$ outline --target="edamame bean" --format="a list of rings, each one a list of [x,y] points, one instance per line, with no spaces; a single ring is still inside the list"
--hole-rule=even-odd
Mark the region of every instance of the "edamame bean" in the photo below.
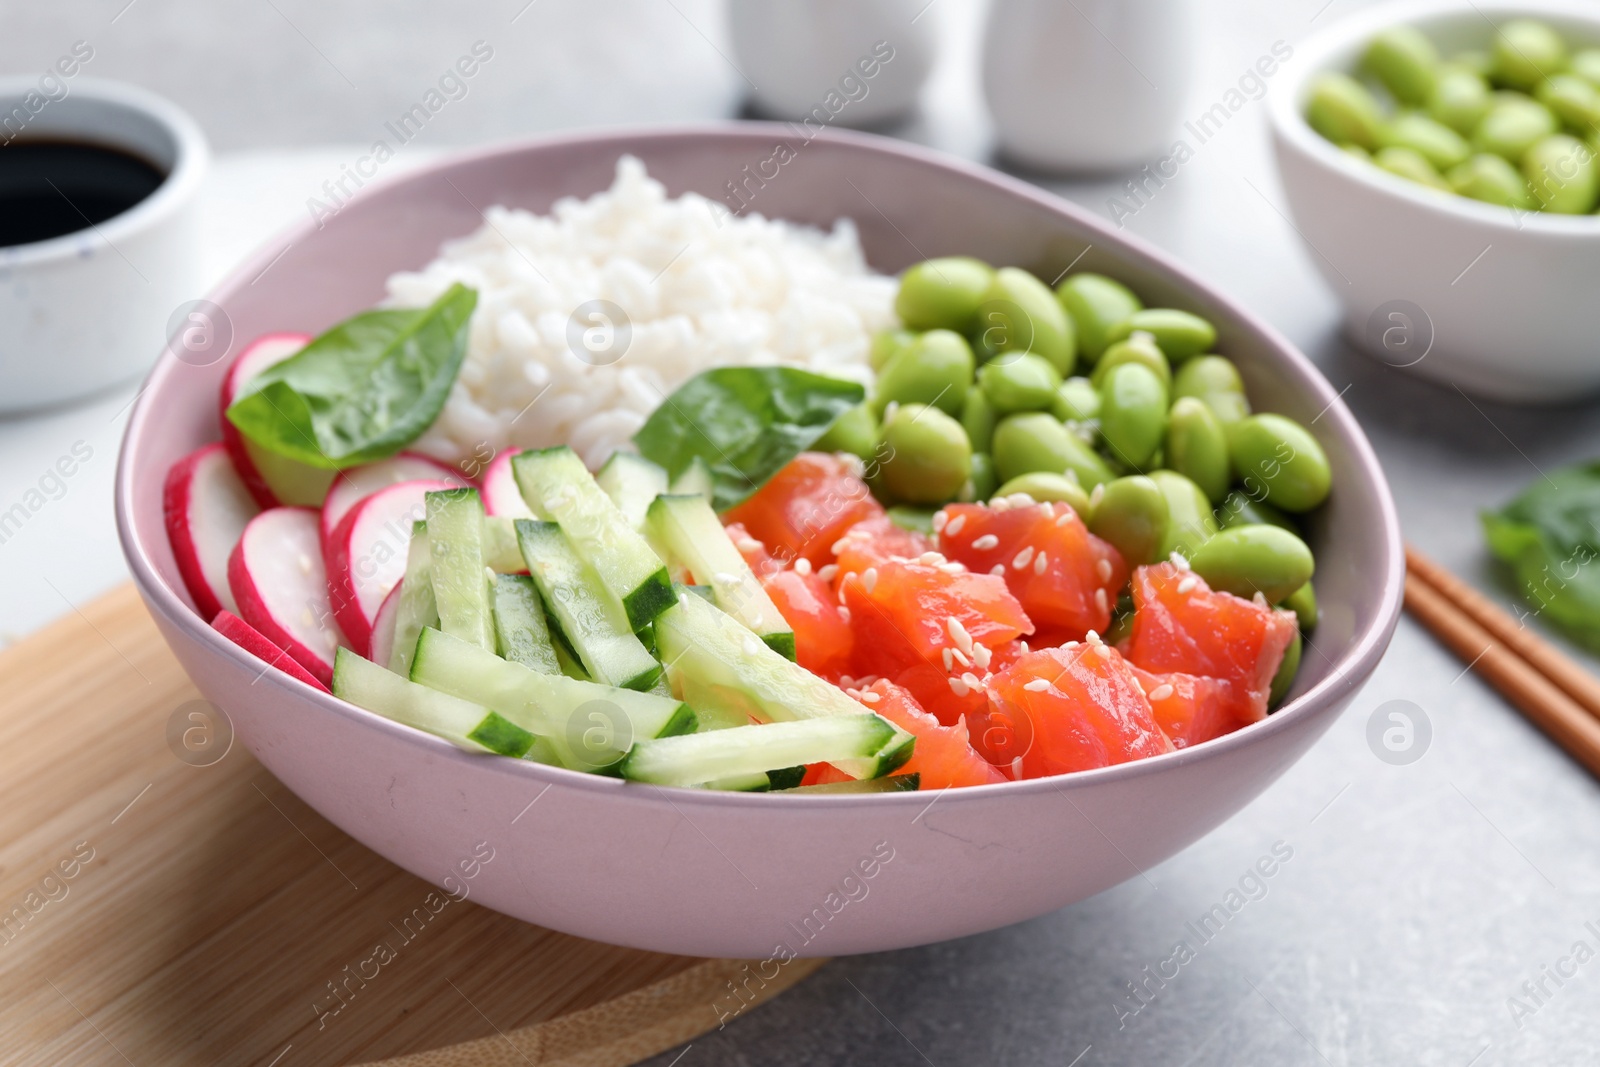
[[[1532,193],[1546,212],[1579,215],[1592,213],[1600,199],[1600,165],[1596,161],[1594,148],[1566,134],[1556,134],[1535,144],[1523,158],[1522,169]]]
[[[1300,632],[1296,630],[1271,684],[1269,692],[1269,707],[1275,708],[1285,697],[1291,688],[1303,655],[1303,639]]]
[[[1471,70],[1456,65],[1442,70],[1427,108],[1431,116],[1463,136],[1470,135],[1491,105],[1489,86],[1482,76]]]
[[[1131,468],[1143,470],[1162,443],[1166,430],[1168,403],[1168,390],[1160,378],[1146,366],[1138,363],[1124,363],[1112,369],[1101,384],[1100,433],[1111,453]]]
[[[971,471],[972,450],[960,423],[936,407],[913,403],[900,405],[884,423],[883,441],[887,454],[880,464],[878,478],[885,492],[895,501],[910,504],[938,505],[954,499],[968,481]]]
[[[1227,493],[1232,477],[1231,462],[1227,439],[1222,424],[1204,401],[1194,397],[1181,397],[1170,406],[1164,452],[1165,465],[1194,481],[1212,502],[1221,501]]]
[[[1381,81],[1396,100],[1405,105],[1420,106],[1428,100],[1435,87],[1440,59],[1438,52],[1431,40],[1413,26],[1401,25],[1391,27],[1377,34],[1369,44],[1363,59],[1363,66]]]
[[[1600,90],[1600,48],[1587,48],[1574,53],[1569,64],[1570,72],[1586,81],[1594,87]]]
[[[1037,471],[1060,474],[1071,472],[1087,490],[1112,479],[1113,475],[1103,459],[1050,414],[1035,412],[1010,415],[1001,420],[994,432],[992,452],[998,478],[1005,483],[1020,475]]]
[[[902,276],[895,304],[896,313],[906,327],[915,330],[942,328],[966,334],[976,325],[977,313],[995,273],[988,264],[970,257],[945,257],[928,260],[908,268]]]
[[[1514,164],[1537,142],[1557,132],[1559,124],[1550,110],[1530,98],[1515,95],[1497,94],[1491,106],[1473,132],[1471,140],[1475,148],[1501,156]]]
[[[1454,167],[1467,159],[1471,153],[1471,148],[1465,139],[1452,128],[1421,112],[1408,112],[1397,116],[1385,127],[1381,140],[1386,147],[1403,147],[1412,149],[1424,157],[1436,170],[1441,171]]]
[[[887,517],[899,528],[919,533],[929,537],[934,536],[932,518],[936,509],[915,507],[904,505],[894,505],[886,509]]]
[[[1297,591],[1309,581],[1314,569],[1313,553],[1298,536],[1275,525],[1240,525],[1221,530],[1197,547],[1188,558],[1192,570],[1206,581],[1211,588],[1249,599],[1259,591],[1270,604],[1275,604]]]
[[[1099,488],[1099,499],[1092,504],[1088,525],[1091,532],[1114,546],[1130,566],[1147,564],[1163,558],[1162,549],[1167,537],[1169,510],[1167,500],[1160,487],[1150,476],[1136,475],[1114,479]]]
[[[1220,525],[1224,529],[1240,525],[1259,524],[1274,525],[1298,534],[1299,530],[1293,519],[1284,512],[1239,490],[1233,490],[1228,493],[1216,512]]]
[[[1484,202],[1517,209],[1532,210],[1536,203],[1526,181],[1518,169],[1501,156],[1481,152],[1451,170],[1446,177],[1457,194]]]
[[[1133,314],[1142,309],[1143,305],[1134,293],[1120,282],[1096,273],[1080,272],[1065,279],[1056,290],[1056,297],[1075,325],[1079,352],[1087,362],[1092,363],[1099,359],[1110,341],[1111,332]]]
[[[994,495],[998,481],[994,462],[989,452],[977,451],[972,454],[971,471],[968,484],[971,488],[970,501],[986,501]]]
[[[1566,65],[1566,47],[1561,37],[1548,25],[1532,19],[1515,19],[1502,24],[1495,33],[1492,48],[1493,76],[1498,83],[1522,91],[1531,91],[1544,79],[1561,71]]]
[[[1304,512],[1316,507],[1327,497],[1331,483],[1331,472],[1325,452],[1309,431],[1289,418],[1275,414],[1259,414],[1243,419],[1230,433],[1230,451],[1239,480],[1247,492],[1289,512]]]
[[[1377,149],[1383,120],[1376,100],[1366,88],[1348,75],[1337,72],[1329,72],[1318,76],[1312,84],[1306,110],[1307,121],[1319,134],[1336,143],[1353,143],[1369,150]]]
[[[1338,146],[1341,152],[1354,158],[1370,163],[1371,161],[1371,153],[1365,148],[1359,145],[1352,143],[1343,143]]]
[[[985,452],[989,449],[999,416],[982,389],[971,389],[966,392],[961,412],[960,420],[973,448],[979,452]]]
[[[1169,390],[1171,383],[1171,369],[1165,356],[1151,334],[1140,331],[1108,346],[1095,366],[1091,375],[1091,383],[1100,388],[1109,372],[1115,367],[1128,363],[1138,363],[1152,370]]]
[[[1600,126],[1600,90],[1577,74],[1556,74],[1540,84],[1535,95],[1537,100],[1553,112],[1560,121],[1579,133],[1589,133]]]
[[[1052,413],[1063,422],[1081,422],[1098,418],[1100,403],[1099,393],[1087,377],[1072,377],[1063,382],[1058,389],[1051,408]]]
[[[1235,366],[1223,356],[1205,355],[1187,361],[1178,369],[1173,382],[1173,397],[1195,397],[1205,402],[1225,428],[1249,415],[1251,410],[1242,380]]]
[[[942,327],[924,333],[912,344],[893,357],[878,378],[873,398],[874,409],[881,414],[891,402],[935,405],[947,414],[958,415],[973,383],[976,360],[964,336]]]
[[[866,460],[872,459],[880,437],[880,429],[876,418],[866,403],[845,410],[813,446],[816,451],[849,453]]]
[[[1002,352],[979,369],[977,376],[978,384],[996,412],[1002,415],[1022,411],[1046,410],[1050,408],[1063,379],[1052,362],[1030,352]]]
[[[1486,80],[1490,78],[1494,67],[1493,58],[1489,52],[1480,50],[1469,50],[1454,54],[1449,62],[1451,66],[1458,67],[1472,71]]]
[[[977,326],[977,344],[986,357],[1002,352],[1029,351],[1050,362],[1062,377],[1071,374],[1075,362],[1077,346],[1074,326],[1047,286],[1025,270],[1007,266],[997,271],[980,305]]]
[[[1296,613],[1299,628],[1304,631],[1309,631],[1315,628],[1318,620],[1318,611],[1315,591],[1312,582],[1308,582],[1284,599],[1279,605]]]
[[[913,344],[919,335],[913,331],[901,329],[879,331],[874,337],[869,351],[869,364],[874,372],[881,372],[898,353]]]
[[[1174,363],[1180,363],[1211,348],[1216,340],[1216,329],[1209,321],[1199,316],[1179,309],[1165,308],[1148,308],[1136,312],[1121,324],[1113,329],[1109,338],[1113,343],[1125,339],[1137,331],[1148,333],[1168,360]]]
[[[1149,476],[1159,486],[1168,505],[1168,530],[1160,550],[1159,558],[1167,558],[1174,550],[1187,557],[1219,530],[1209,501],[1199,486],[1186,477],[1174,471],[1162,469],[1152,471]]]
[[[992,497],[1003,497],[1022,492],[1040,502],[1067,502],[1080,517],[1086,517],[1090,511],[1088,494],[1077,481],[1063,475],[1044,472],[1031,472],[1009,480],[992,493]]]
[[[1399,177],[1426,187],[1446,192],[1451,191],[1450,186],[1439,172],[1422,154],[1411,148],[1400,146],[1389,146],[1379,150],[1372,158],[1377,166]]]

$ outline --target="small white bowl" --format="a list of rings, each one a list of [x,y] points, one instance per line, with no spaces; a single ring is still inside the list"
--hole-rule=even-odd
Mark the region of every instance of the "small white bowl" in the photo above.
[[[1418,0],[1384,5],[1349,19],[1308,40],[1273,91],[1269,109],[1274,149],[1294,224],[1311,251],[1313,260],[1344,306],[1345,331],[1354,343],[1388,364],[1494,399],[1515,402],[1557,402],[1600,388],[1600,218],[1517,211],[1426,189],[1345,153],[1308,126],[1303,113],[1311,80],[1326,70],[1354,71],[1370,38],[1391,25],[1414,25],[1437,43],[1443,53],[1487,48],[1495,25],[1515,17],[1534,17],[1552,24],[1574,47],[1600,45],[1600,6],[1592,0],[1505,0],[1479,5],[1466,0]]]

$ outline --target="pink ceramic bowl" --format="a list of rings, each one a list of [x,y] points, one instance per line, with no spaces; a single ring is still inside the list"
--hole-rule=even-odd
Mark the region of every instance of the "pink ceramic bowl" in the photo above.
[[[281,330],[316,332],[382,298],[389,273],[425,264],[443,241],[479,227],[479,209],[499,203],[545,212],[559,196],[588,195],[609,185],[619,153],[636,153],[673,194],[693,189],[716,199],[791,141],[796,157],[752,190],[754,211],[820,226],[852,216],[875,268],[891,273],[925,257],[967,253],[1055,278],[1070,264],[1116,274],[1154,302],[1193,309],[1219,325],[1219,349],[1237,361],[1256,404],[1311,424],[1334,466],[1335,493],[1311,523],[1323,617],[1289,703],[1265,722],[1182,752],[1071,776],[933,793],[803,798],[654,788],[507,759],[474,756],[270,671],[210,629],[189,605],[162,527],[161,480],[175,458],[218,436],[216,397],[224,363],[200,368],[164,358],[132,413],[119,464],[116,509],[121,541],[137,586],[167,641],[204,695],[227,712],[247,749],[304,800],[359,841],[420,877],[440,884],[481,840],[497,851],[473,882],[473,899],[510,915],[587,938],[670,953],[756,958],[856,953],[929,943],[1022,921],[1093,895],[1176,853],[1227,819],[1287,769],[1328,727],[1376,666],[1395,628],[1403,579],[1397,517],[1378,463],[1353,418],[1315,368],[1274,331],[1171,259],[1076,208],[1016,180],[894,141],[858,134],[826,134],[805,145],[787,126],[745,124],[572,135],[464,154],[366,192],[319,230],[309,224],[280,237],[212,294],[242,339]]]

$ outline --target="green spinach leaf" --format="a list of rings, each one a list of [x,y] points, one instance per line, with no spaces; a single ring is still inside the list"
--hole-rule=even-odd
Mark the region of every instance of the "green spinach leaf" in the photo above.
[[[1565,468],[1539,480],[1499,512],[1484,512],[1482,519],[1490,551],[1510,566],[1523,596],[1536,615],[1544,616],[1587,646],[1600,650],[1600,461]]]
[[[342,469],[390,456],[423,434],[439,415],[466,353],[469,320],[477,299],[476,292],[457,283],[427,308],[373,310],[354,316],[317,337],[299,353],[259,374],[226,412],[226,417],[247,437],[269,451],[321,469]]]
[[[641,453],[676,477],[698,456],[713,473],[713,505],[721,512],[747,498],[792,459],[815,443],[844,411],[863,401],[865,390],[858,384],[787,367],[738,367],[707,370],[689,380],[662,403],[632,438]]]

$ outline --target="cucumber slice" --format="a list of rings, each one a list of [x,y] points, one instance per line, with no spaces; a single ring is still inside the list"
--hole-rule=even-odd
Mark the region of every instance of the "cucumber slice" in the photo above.
[[[561,674],[567,677],[585,681],[592,681],[576,650],[562,628],[559,620],[545,604],[545,615]]]
[[[701,495],[709,502],[713,501],[714,485],[713,474],[709,465],[703,458],[696,455],[681,473],[672,481],[670,491],[674,495]]]
[[[795,767],[778,769],[761,774],[742,775],[708,782],[699,788],[727,791],[762,792],[789,790],[799,786],[807,769],[803,764]]]
[[[439,619],[431,575],[431,549],[428,541],[426,522],[418,521],[413,524],[408,548],[407,563],[398,606],[392,650],[388,669],[403,676],[409,676],[410,663],[418,636],[424,627],[438,625]]]
[[[524,498],[534,511],[559,524],[579,555],[596,572],[614,596],[620,600],[633,630],[641,629],[672,603],[671,583],[665,565],[624,514],[598,486],[574,451],[567,446],[519,453],[512,459],[512,470]]]
[[[595,476],[596,483],[609,497],[637,531],[644,528],[647,510],[657,495],[667,492],[668,480],[666,472],[658,465],[635,453],[619,451],[612,454]]]
[[[470,750],[488,752],[521,758],[537,741],[536,735],[489,708],[408,680],[342,647],[336,653],[331,689],[335,696],[396,721],[440,736]]]
[[[794,794],[800,795],[855,794],[908,791],[917,791],[920,787],[920,774],[914,773],[895,775],[885,777],[796,787],[781,790],[785,795]]]
[[[516,528],[523,555],[537,588],[589,676],[598,682],[638,690],[648,689],[661,674],[661,667],[632,630],[623,612],[592,567],[582,560],[559,524],[516,519]]]
[[[492,590],[494,620],[499,656],[544,674],[560,674],[561,670],[551,636],[542,599],[529,575],[496,575]]]
[[[477,489],[460,488],[426,493],[428,539],[431,555],[432,582],[442,630],[493,652],[495,640],[483,548],[483,508]]]
[[[618,767],[623,778],[660,785],[694,786],[735,776],[751,775],[817,761],[856,761],[877,766],[885,762],[879,755],[891,745],[899,731],[893,724],[870,712],[797,721],[746,726],[700,734],[637,741]]]
[[[490,709],[533,734],[549,741],[564,765],[576,770],[602,771],[615,765],[636,741],[693,733],[698,723],[689,705],[673,699],[541,673],[499,657],[437,630],[425,629],[419,639],[412,669],[411,681]]]
[[[661,495],[650,504],[647,517],[651,530],[673,559],[689,571],[697,585],[711,587],[719,607],[745,625],[773,649],[792,661],[796,658],[794,632],[760,584],[705,497],[697,495]]]
[[[507,574],[525,572],[526,568],[517,539],[512,519],[502,516],[486,516],[483,528],[483,549],[486,565],[497,574]]]

